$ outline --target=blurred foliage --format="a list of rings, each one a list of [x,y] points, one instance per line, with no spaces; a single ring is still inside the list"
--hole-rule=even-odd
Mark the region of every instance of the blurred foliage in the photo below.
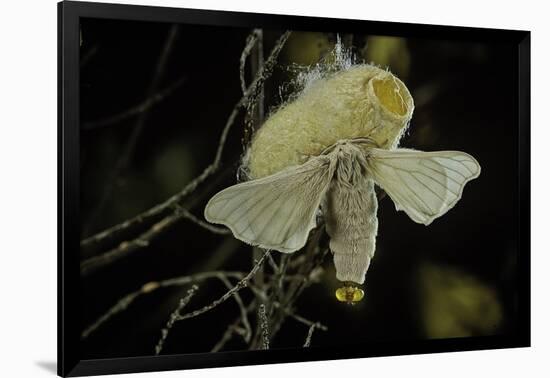
[[[421,308],[421,316],[427,338],[461,337],[494,334],[502,322],[502,309],[495,290],[482,282],[474,276],[454,268],[445,266],[426,263],[419,266],[418,279]]]
[[[367,63],[373,63],[382,67],[383,68],[389,68],[391,72],[395,74],[403,80],[408,77],[411,63],[411,59],[406,40],[404,38],[381,36],[370,36],[366,38],[364,47],[359,51]]]
[[[162,148],[152,162],[152,168],[154,181],[157,185],[158,196],[162,199],[170,196],[179,190],[192,179],[195,172],[195,160],[192,154],[193,150],[189,144],[184,141],[176,140]],[[177,172],[173,169],[177,166]]]

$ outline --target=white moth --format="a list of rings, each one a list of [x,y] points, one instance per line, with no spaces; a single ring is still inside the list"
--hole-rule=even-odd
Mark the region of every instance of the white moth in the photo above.
[[[352,71],[353,75],[365,77],[359,89],[365,91],[364,86],[368,84],[371,92],[366,98],[367,115],[349,121],[359,123],[337,129],[339,123],[319,125],[319,130],[333,127],[334,132],[326,134],[337,140],[317,153],[307,155],[304,162],[276,169],[272,168],[277,162],[266,162],[256,157],[255,164],[270,174],[226,188],[212,197],[205,208],[205,217],[209,222],[226,225],[236,238],[252,245],[285,253],[295,252],[306,244],[309,233],[316,225],[316,215],[320,209],[325,219],[338,280],[346,284],[336,292],[337,299],[350,303],[359,301],[365,293],[355,285],[364,283],[367,270],[374,255],[378,224],[377,213],[378,203],[374,185],[381,187],[394,202],[397,210],[402,210],[415,222],[427,225],[453,207],[461,197],[465,184],[479,175],[480,167],[477,161],[466,153],[454,151],[425,152],[393,147],[412,113],[412,101],[404,85],[387,72],[370,66],[361,66]],[[372,86],[376,79],[395,91],[395,95],[403,104],[403,111],[391,104],[398,114],[390,114],[384,103],[388,103],[387,93],[380,91],[375,93]],[[291,104],[269,118],[303,119],[305,111],[300,112],[297,104]],[[271,148],[289,161],[294,161],[302,156],[279,152],[296,140],[285,142],[280,147]],[[327,107],[339,101],[336,93],[327,99]],[[266,139],[265,132],[253,143],[252,150]],[[351,84],[345,73],[335,79]],[[314,92],[295,102],[311,101],[306,97],[319,96]],[[284,129],[284,124],[271,127],[278,132]],[[267,147],[255,155],[265,158]],[[341,114],[336,122],[344,122],[346,115]],[[348,138],[342,130],[349,130],[353,133]],[[339,104],[338,109],[344,113],[347,109]],[[323,123],[323,117],[317,117],[315,121]],[[346,89],[343,94],[349,97],[350,90]],[[358,128],[362,135],[353,135]],[[269,131],[269,119],[264,126]]]

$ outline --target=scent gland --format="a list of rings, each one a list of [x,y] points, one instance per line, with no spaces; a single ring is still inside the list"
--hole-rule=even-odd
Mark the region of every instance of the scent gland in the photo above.
[[[338,301],[343,302],[350,304],[354,304],[362,300],[364,296],[364,291],[356,286],[344,286],[336,289],[335,295]]]

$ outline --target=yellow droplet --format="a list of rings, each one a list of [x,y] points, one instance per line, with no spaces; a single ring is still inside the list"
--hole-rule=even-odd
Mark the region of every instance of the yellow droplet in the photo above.
[[[353,304],[358,302],[362,300],[364,296],[364,291],[358,287],[346,285],[337,289],[335,293],[337,300],[341,302],[345,302],[349,304]]]
[[[364,296],[364,292],[362,289],[356,288],[355,289],[353,295],[352,301],[354,302],[358,302],[362,300]]]

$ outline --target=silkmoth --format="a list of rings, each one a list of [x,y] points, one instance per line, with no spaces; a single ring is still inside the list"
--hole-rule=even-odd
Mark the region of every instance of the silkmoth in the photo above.
[[[255,246],[291,254],[305,246],[311,229],[315,228],[318,212],[324,217],[337,277],[344,285],[335,292],[338,300],[349,303],[359,302],[365,294],[360,288],[374,254],[378,229],[376,185],[385,191],[394,203],[397,210],[402,210],[415,222],[427,225],[450,210],[461,197],[465,184],[480,175],[480,165],[471,155],[457,151],[426,152],[396,147],[411,118],[414,107],[412,97],[404,84],[390,72],[362,63],[313,82],[293,101],[283,106],[270,116],[255,135],[248,151],[246,165],[251,179],[225,189],[213,196],[206,206],[204,215],[209,222],[226,225],[236,238]]]

